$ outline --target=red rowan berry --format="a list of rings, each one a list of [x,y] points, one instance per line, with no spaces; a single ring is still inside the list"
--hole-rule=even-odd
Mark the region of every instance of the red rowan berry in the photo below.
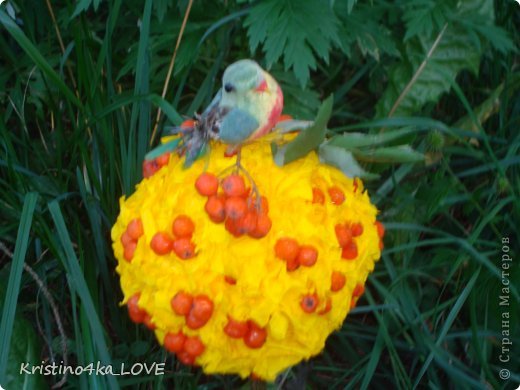
[[[151,249],[158,255],[165,255],[169,253],[172,249],[173,242],[168,234],[164,232],[157,232],[152,238],[150,245]]]
[[[216,176],[210,173],[203,173],[196,179],[195,186],[200,195],[207,196],[216,195],[218,188],[218,180]]]

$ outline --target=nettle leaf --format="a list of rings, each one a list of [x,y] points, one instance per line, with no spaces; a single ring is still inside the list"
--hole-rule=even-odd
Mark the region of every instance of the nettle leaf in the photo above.
[[[421,35],[431,36],[435,31],[439,31],[446,22],[455,5],[453,2],[428,0],[421,0],[408,3],[403,16],[407,29],[404,39],[406,41],[414,36]]]
[[[351,56],[351,46],[356,44],[363,56],[369,55],[378,61],[383,53],[395,56],[399,56],[399,52],[396,47],[395,42],[390,30],[384,27],[384,23],[380,20],[385,16],[386,8],[367,4],[357,4],[355,8],[351,10],[346,2],[335,2],[334,9],[341,21],[340,36],[341,48],[347,56]]]
[[[333,100],[333,96],[331,95],[322,103],[315,120],[313,124],[301,131],[293,141],[281,147],[273,143],[272,145],[273,157],[276,164],[282,166],[287,164],[304,156],[319,146],[325,140],[326,127],[332,113]]]
[[[428,37],[422,36],[409,40],[405,47],[405,54],[402,61],[392,69],[388,86],[376,107],[376,117],[394,116],[405,116],[418,112],[426,102],[437,100],[442,93],[447,92],[450,88],[451,82],[461,70],[468,69],[477,74],[481,52],[472,44],[468,33],[461,28],[451,25],[447,25],[434,36]]]
[[[459,22],[462,26],[466,27],[469,32],[474,31],[482,38],[486,38],[493,47],[493,48],[502,53],[506,53],[510,51],[514,51],[516,47],[514,43],[509,36],[507,31],[498,26],[486,24],[487,19],[481,17],[477,17],[473,19],[464,19]]]
[[[248,30],[250,48],[254,52],[261,44],[269,67],[283,55],[285,69],[292,69],[301,85],[305,86],[309,79],[309,69],[316,69],[316,56],[328,63],[332,43],[339,45],[338,28],[338,21],[328,2],[323,0],[266,0],[253,5],[244,23]]]
[[[389,83],[382,97],[376,105],[376,117],[411,115],[421,110],[425,103],[437,101],[442,94],[449,91],[452,82],[460,71],[466,69],[477,74],[484,47],[483,43],[497,41],[498,50],[507,50],[514,46],[503,30],[493,25],[494,21],[493,2],[489,0],[471,0],[455,3],[449,0],[434,5],[428,1],[417,3],[424,8],[431,7],[437,11],[428,16],[423,16],[423,27],[411,18],[419,16],[408,10],[403,16],[408,22],[408,27],[412,29],[407,32],[405,38],[410,38],[405,43],[401,62],[395,65],[390,72]],[[445,6],[453,4],[451,11]],[[414,1],[413,9],[417,11],[417,6]],[[439,28],[445,17],[446,22]],[[430,26],[433,30],[429,34]],[[486,35],[491,31],[492,35]]]

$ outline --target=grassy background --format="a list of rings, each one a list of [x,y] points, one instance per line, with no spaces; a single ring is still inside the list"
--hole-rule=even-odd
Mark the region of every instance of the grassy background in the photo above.
[[[9,1],[0,6],[0,234],[1,240],[0,267],[0,383],[6,388],[46,388],[62,378],[19,375],[20,362],[62,361],[81,366],[97,360],[107,363],[166,362],[167,375],[160,377],[142,375],[136,377],[68,376],[66,388],[235,388],[250,385],[236,377],[204,376],[199,370],[184,368],[162,350],[149,332],[130,322],[121,301],[109,232],[118,212],[118,198],[129,193],[140,179],[142,158],[148,150],[158,107],[166,112],[158,128],[203,108],[216,92],[224,66],[240,58],[252,57],[271,69],[285,91],[287,112],[301,118],[313,118],[321,99],[334,92],[335,100],[330,132],[354,131],[377,134],[406,128],[414,130],[405,141],[427,155],[427,164],[364,164],[382,177],[366,184],[387,228],[386,249],[368,283],[365,295],[339,331],[330,336],[323,354],[289,371],[280,387],[289,388],[515,388],[520,380],[518,307],[520,279],[517,252],[520,240],[519,217],[520,78],[519,61],[513,42],[519,42],[520,8],[512,1],[463,1],[470,10],[462,10],[453,1],[360,1],[194,1],[176,58],[171,84],[164,100],[160,96],[189,1],[81,1]],[[499,362],[505,308],[500,306],[503,239],[508,238],[511,252],[509,338],[514,341],[509,363]],[[440,37],[437,57],[420,74],[420,65],[435,39]],[[60,322],[39,285],[44,284],[57,304]],[[509,369],[513,378],[505,381],[498,376],[501,368]],[[403,89],[410,84],[401,104],[391,111]],[[66,350],[61,344],[61,329],[66,336]],[[260,25],[258,18],[266,8],[268,12]],[[34,269],[38,283],[24,263]],[[455,40],[467,33],[461,45]]]

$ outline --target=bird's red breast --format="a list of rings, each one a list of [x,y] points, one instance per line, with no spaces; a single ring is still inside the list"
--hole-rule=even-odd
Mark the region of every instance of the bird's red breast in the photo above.
[[[269,114],[267,122],[256,131],[252,139],[258,138],[270,132],[277,122],[282,112],[284,102],[283,93],[279,85],[277,85],[276,98],[275,102]]]

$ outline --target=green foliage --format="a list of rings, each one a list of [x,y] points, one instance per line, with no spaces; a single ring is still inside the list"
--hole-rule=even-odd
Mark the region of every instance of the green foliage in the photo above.
[[[70,18],[73,18],[77,16],[81,13],[88,10],[93,4],[94,11],[95,10],[97,10],[101,1],[102,0],[79,0],[73,13]]]
[[[491,0],[474,0],[463,2],[447,1],[436,2],[427,0],[405,4],[404,18],[407,28],[402,56],[403,60],[396,64],[390,72],[389,84],[384,94],[378,103],[376,115],[380,117],[388,115],[402,116],[418,113],[427,102],[435,102],[442,94],[450,89],[450,83],[462,70],[468,69],[477,75],[481,56],[487,43],[491,44],[500,51],[510,51],[514,46],[502,28],[493,25],[494,14]]]
[[[11,338],[13,335],[13,331],[15,323],[15,317],[23,267],[24,262],[29,242],[29,234],[32,222],[37,199],[37,194],[33,193],[28,193],[25,197],[21,218],[16,241],[15,253],[13,254],[12,265],[4,301],[2,307],[2,315],[0,325],[0,381],[3,383],[7,382],[7,365],[10,355]]]
[[[309,69],[316,70],[316,56],[328,63],[329,59],[329,53],[333,44],[338,44],[339,40],[338,33],[338,22],[327,2],[322,0],[309,0],[305,1],[293,0],[267,0],[259,2],[252,7],[248,16],[244,23],[248,30],[249,43],[252,51],[255,51],[259,44],[263,44],[263,49],[268,67],[277,61],[283,54],[285,69],[293,69],[296,76],[302,85],[307,84],[309,77]]]
[[[43,389],[48,388],[44,380],[42,375],[37,372],[33,375],[20,375],[20,371],[22,364],[29,372],[33,366],[37,366],[41,364],[40,354],[41,348],[41,344],[30,322],[22,318],[16,317],[13,326],[13,333],[10,338],[11,344],[9,359],[6,366],[7,374],[5,381],[2,381],[2,385],[7,389]]]
[[[142,158],[153,148],[162,129],[205,107],[219,87],[222,71],[230,62],[250,56],[267,65],[284,90],[285,112],[299,119],[315,119],[324,96],[335,97],[317,134],[302,133],[303,145],[292,147],[294,155],[318,148],[321,159],[354,176],[374,172],[380,179],[364,183],[387,229],[384,254],[369,279],[366,293],[340,329],[330,337],[323,354],[287,372],[283,383],[269,386],[284,388],[485,388],[510,389],[520,376],[519,361],[499,362],[503,307],[497,305],[502,291],[502,239],[509,238],[511,251],[519,243],[520,189],[520,77],[515,43],[520,41],[517,3],[468,0],[410,1],[352,0],[338,1],[195,0],[183,35],[166,97],[160,97],[188,1],[80,0],[72,2],[50,1],[57,21],[54,25],[45,2],[5,1],[0,8],[0,221],[1,242],[16,253],[14,260],[0,251],[1,271],[13,274],[12,284],[1,278],[2,324],[0,328],[3,358],[0,369],[13,374],[16,360],[61,360],[57,327],[50,307],[36,283],[19,269],[23,261],[32,266],[57,301],[67,340],[69,362],[80,364],[98,360],[118,364],[166,362],[166,376],[105,377],[84,375],[68,377],[66,388],[237,388],[250,385],[236,376],[205,376],[197,369],[184,368],[159,347],[154,335],[130,322],[125,309],[118,306],[122,298],[111,247],[110,229],[119,212],[118,198],[131,192],[140,179]],[[518,266],[510,272],[510,336],[515,346],[520,344],[518,315],[520,275]],[[6,388],[41,386],[54,384],[62,378],[11,376],[13,384],[0,382]],[[149,140],[159,107],[163,112],[153,146]],[[33,213],[23,207],[32,192],[39,194]],[[509,369],[513,378],[505,382],[498,377],[501,368]],[[57,30],[63,40],[64,52],[59,45]]]
[[[391,31],[385,24],[385,19],[387,16],[387,7],[383,4],[370,4],[366,2],[359,3],[353,8],[352,2],[336,1],[334,7],[334,9],[341,21],[341,28],[340,32],[341,48],[346,55],[354,61],[358,61],[359,54],[363,57],[369,56],[373,58],[377,61],[381,60],[383,55],[398,56],[397,43],[397,39],[393,36]]]
[[[339,169],[347,176],[351,178],[358,177],[367,180],[374,180],[380,177],[378,175],[369,173],[363,169],[357,161],[352,151],[329,143],[320,145],[319,152],[320,161],[333,166]]]
[[[312,125],[304,129],[298,134],[296,138],[287,144],[279,147],[275,144],[272,144],[273,152],[273,158],[280,167],[294,161],[299,158],[306,155],[311,151],[317,148],[324,141],[326,132],[326,127],[332,113],[333,97],[329,96],[322,104]]]

